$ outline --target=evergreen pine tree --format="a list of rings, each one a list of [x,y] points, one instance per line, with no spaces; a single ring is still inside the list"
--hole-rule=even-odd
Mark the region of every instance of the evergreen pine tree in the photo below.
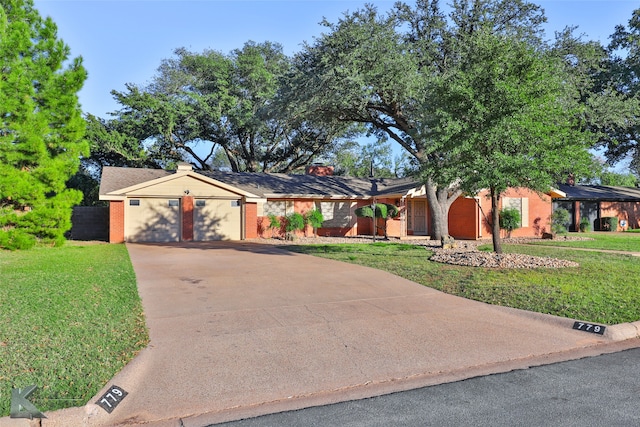
[[[57,37],[57,27],[50,18],[43,19],[35,8],[32,0],[0,0],[0,248],[28,248],[38,241],[60,244],[64,241],[64,233],[70,228],[71,207],[81,201],[81,192],[66,188],[66,181],[79,169],[79,156],[88,154],[88,145],[84,139],[85,123],[82,117],[77,94],[87,77],[80,58],[69,60],[70,48]]]

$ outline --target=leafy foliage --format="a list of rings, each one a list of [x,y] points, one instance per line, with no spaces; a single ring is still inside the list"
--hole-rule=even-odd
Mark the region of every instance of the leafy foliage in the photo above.
[[[313,209],[306,212],[304,216],[305,224],[313,227],[314,235],[317,233],[317,229],[321,227],[324,220],[322,213],[319,210]]]
[[[631,173],[621,173],[610,171],[604,171],[600,177],[600,181],[601,185],[612,186],[635,187],[640,183],[640,178],[639,178]]]
[[[569,211],[563,208],[555,209],[551,216],[551,230],[553,234],[563,234],[567,232],[566,224],[570,222],[570,216]]]
[[[461,194],[456,184],[460,174],[459,169],[448,167],[451,153],[432,132],[431,126],[434,110],[431,101],[436,99],[431,86],[432,79],[449,71],[464,54],[469,39],[482,29],[493,34],[505,35],[538,44],[544,17],[539,7],[523,1],[457,1],[452,4],[450,16],[446,17],[436,0],[417,0],[414,7],[398,2],[393,12],[385,16],[380,16],[374,6],[369,5],[355,12],[347,14],[336,23],[323,22],[329,30],[310,45],[305,45],[303,51],[294,58],[297,76],[295,80],[297,99],[312,114],[348,122],[365,124],[371,134],[395,141],[420,165],[431,212],[432,236],[437,239],[448,234],[448,211],[451,204]]]
[[[281,224],[280,217],[277,216],[273,214],[269,214],[268,217],[269,222],[269,226],[268,226],[271,231],[271,235],[273,238],[274,234],[274,231],[281,228]]]
[[[285,216],[285,230],[290,233],[294,232],[299,230],[300,231],[304,230],[305,226],[306,226],[305,219],[303,215],[297,212]]]
[[[110,121],[89,116],[89,135],[92,145],[92,163],[103,165],[162,167],[170,166],[180,161],[192,162],[204,170],[225,166],[233,171],[289,173],[311,163],[314,158],[339,147],[338,139],[350,135],[349,125],[332,121],[318,121],[301,115],[289,101],[287,78],[291,60],[283,54],[281,45],[268,42],[262,43],[247,42],[241,49],[237,49],[227,55],[211,50],[195,53],[183,48],[175,50],[175,57],[163,61],[153,82],[145,87],[129,84],[124,92],[112,91],[114,97],[122,107]]]
[[[500,229],[507,230],[507,237],[511,237],[511,232],[516,229],[520,227],[521,223],[521,217],[520,213],[517,209],[511,208],[505,208],[500,211],[499,218],[499,223]]]
[[[591,163],[591,157],[587,150],[593,135],[579,127],[579,104],[573,93],[573,87],[566,83],[564,70],[553,57],[537,50],[528,43],[518,39],[479,31],[473,38],[469,38],[463,55],[457,65],[433,80],[435,113],[431,128],[432,133],[449,155],[437,166],[449,170],[458,170],[460,187],[470,194],[476,194],[484,188],[489,188],[492,201],[492,230],[494,250],[501,253],[498,202],[501,194],[509,187],[523,187],[542,192],[548,191],[560,177],[571,171],[587,169]]]
[[[591,227],[590,221],[589,218],[585,217],[582,217],[579,224],[579,228],[580,232],[589,232]]]
[[[79,156],[87,154],[87,144],[84,139],[85,123],[81,116],[77,94],[87,76],[80,58],[68,60],[70,48],[57,38],[57,27],[50,18],[42,19],[30,0],[3,1],[0,5],[0,133],[0,246],[11,248],[28,248],[38,240],[58,244],[64,242],[64,234],[71,226],[71,207],[81,201],[82,193],[66,188],[66,181],[79,169]]]
[[[385,238],[387,237],[387,223],[388,219],[397,217],[399,213],[399,208],[392,204],[380,203],[376,203],[373,208],[372,205],[366,205],[356,208],[354,212],[357,217],[370,218],[375,220],[380,219],[384,220],[383,230]],[[377,233],[378,226],[376,221],[373,222]]]
[[[640,111],[640,7],[634,11],[627,24],[616,26],[614,33],[610,36],[611,41],[608,47],[608,52],[610,56],[603,79],[623,102],[619,107],[631,110],[627,120],[621,120],[607,130],[608,138],[603,140],[608,160],[612,163],[627,157],[631,159],[631,169],[636,175],[640,176]]]

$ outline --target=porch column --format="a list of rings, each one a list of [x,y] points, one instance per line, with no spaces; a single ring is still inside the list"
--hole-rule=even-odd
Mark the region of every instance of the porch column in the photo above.
[[[194,200],[193,196],[183,196],[181,205],[182,227],[182,241],[192,241],[194,237],[193,223],[194,219],[194,211],[193,213]]]

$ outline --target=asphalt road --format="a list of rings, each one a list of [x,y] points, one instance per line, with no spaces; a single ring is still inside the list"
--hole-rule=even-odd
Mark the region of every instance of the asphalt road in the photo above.
[[[217,425],[238,427],[271,426],[343,426],[347,427],[364,426],[605,426],[640,426],[640,349],[632,349],[616,353],[482,377],[373,398],[275,414]]]

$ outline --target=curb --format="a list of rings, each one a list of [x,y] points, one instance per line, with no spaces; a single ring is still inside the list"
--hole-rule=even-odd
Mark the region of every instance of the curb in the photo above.
[[[604,325],[606,329],[602,337],[611,341],[624,341],[637,338],[640,338],[640,321],[636,321],[629,323],[624,323],[612,325]],[[583,320],[577,319],[572,319],[548,314],[540,313],[507,307],[501,306],[493,306],[499,309],[508,312],[516,313],[521,316],[533,319],[557,326],[563,327],[572,330],[574,322]],[[583,321],[586,323],[592,323],[588,321]]]
[[[630,339],[639,338],[640,336],[640,321],[629,323],[625,323],[609,326],[605,332],[605,336],[610,339],[616,341],[622,341]]]

